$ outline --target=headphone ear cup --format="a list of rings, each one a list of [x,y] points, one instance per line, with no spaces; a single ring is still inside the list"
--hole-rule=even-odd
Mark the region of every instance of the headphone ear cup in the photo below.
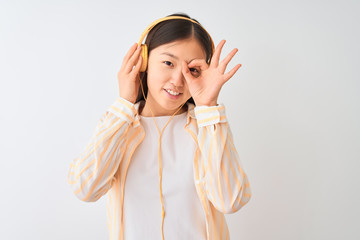
[[[148,49],[146,44],[142,44],[141,46],[142,50],[141,49],[142,64],[140,68],[140,72],[145,72],[147,68],[148,56]]]

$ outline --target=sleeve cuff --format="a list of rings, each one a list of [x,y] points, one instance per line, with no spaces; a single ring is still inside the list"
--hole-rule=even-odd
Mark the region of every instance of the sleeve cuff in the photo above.
[[[134,121],[136,112],[134,105],[136,105],[127,100],[121,97],[118,97],[114,103],[108,108],[108,111],[121,118],[126,120],[128,123],[132,123]]]
[[[225,106],[222,104],[220,104],[216,106],[196,106],[194,109],[195,114],[197,121],[198,126],[201,127],[210,125],[215,124],[221,122],[226,122],[225,110]]]

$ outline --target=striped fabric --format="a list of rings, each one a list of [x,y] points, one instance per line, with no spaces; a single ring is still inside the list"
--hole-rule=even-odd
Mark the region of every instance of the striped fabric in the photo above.
[[[123,214],[124,188],[127,170],[132,156],[136,148],[144,138],[145,134],[138,115],[139,103],[133,104],[122,98],[118,97],[101,118],[88,144],[79,156],[71,163],[68,175],[68,181],[77,197],[83,201],[92,202],[107,194],[107,211],[110,240],[123,240],[123,220]],[[206,216],[207,240],[221,240],[229,239],[229,233],[224,214],[236,212],[250,200],[251,194],[249,182],[244,170],[233,142],[232,134],[225,115],[225,107],[221,104],[217,106],[195,106],[188,103],[187,124],[183,127],[192,137],[198,146],[193,161],[195,186]]]

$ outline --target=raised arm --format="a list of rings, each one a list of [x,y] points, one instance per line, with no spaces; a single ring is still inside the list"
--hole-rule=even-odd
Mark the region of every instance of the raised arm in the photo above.
[[[114,176],[118,168],[126,147],[126,134],[135,120],[136,110],[134,105],[139,87],[139,72],[142,61],[140,54],[141,48],[135,43],[130,48],[124,58],[118,74],[119,96],[104,115],[101,118],[88,144],[81,154],[71,163],[68,175],[68,181],[77,197],[84,201],[96,201],[110,189],[114,180]]]

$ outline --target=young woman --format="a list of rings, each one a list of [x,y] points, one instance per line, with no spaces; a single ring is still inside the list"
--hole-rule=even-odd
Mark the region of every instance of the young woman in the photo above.
[[[248,180],[235,147],[223,104],[218,104],[218,96],[222,86],[234,75],[241,65],[239,64],[226,73],[226,67],[238,50],[233,50],[220,62],[220,56],[224,40],[215,47],[209,34],[198,22],[186,15],[176,14],[156,21],[148,27],[141,38],[139,43],[132,46],[124,58],[118,76],[119,96],[101,118],[87,147],[72,163],[68,175],[68,181],[77,197],[84,201],[95,201],[107,193],[107,210],[110,239],[197,239],[229,239],[229,233],[224,214],[236,212],[249,201],[251,194]],[[142,40],[147,35],[145,46],[141,46]]]

